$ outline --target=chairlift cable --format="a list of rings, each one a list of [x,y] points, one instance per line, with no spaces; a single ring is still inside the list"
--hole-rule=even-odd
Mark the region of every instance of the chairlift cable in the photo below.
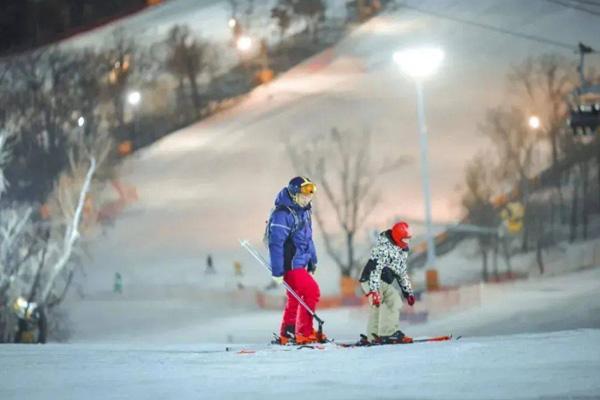
[[[558,0],[544,0],[550,3],[556,4],[568,8],[573,9],[596,16],[600,16],[600,12],[595,11],[587,9],[587,8],[573,4],[571,4]],[[600,6],[600,4],[596,3],[596,6]]]
[[[433,11],[423,9],[419,7],[409,5],[405,3],[399,3],[400,6],[423,14],[429,15],[463,24],[475,26],[484,29],[524,39],[559,47],[570,50],[574,52],[578,52],[578,47],[565,43],[525,33],[515,32],[508,29],[482,23],[458,17],[448,15]]]

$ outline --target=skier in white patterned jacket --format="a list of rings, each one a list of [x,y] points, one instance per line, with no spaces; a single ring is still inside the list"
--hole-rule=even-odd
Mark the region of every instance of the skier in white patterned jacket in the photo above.
[[[370,310],[367,328],[367,336],[370,341],[389,343],[400,342],[404,340],[410,340],[399,328],[399,313],[402,305],[402,301],[398,291],[394,289],[393,284],[394,280],[398,280],[401,291],[410,306],[414,305],[415,299],[407,270],[408,245],[411,235],[408,224],[404,222],[398,222],[390,229],[380,233],[376,244],[372,250],[370,259],[362,270],[360,280],[362,288],[369,300]]]

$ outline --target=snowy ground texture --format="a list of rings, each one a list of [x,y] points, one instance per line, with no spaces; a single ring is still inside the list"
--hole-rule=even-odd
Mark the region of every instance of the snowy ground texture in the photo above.
[[[0,349],[5,377],[0,392],[1,399],[291,399],[551,399],[583,399],[600,398],[600,345],[600,330],[573,330],[552,333],[468,338],[450,342],[347,349],[329,347],[324,350],[262,351],[247,355],[234,352],[202,353],[220,346],[166,347],[136,348],[114,345],[83,346],[79,345],[5,346]]]
[[[154,325],[139,327],[141,304],[131,308],[126,301],[114,306],[117,336],[107,334],[105,304],[89,309],[88,332],[72,344],[26,345],[0,345],[0,399],[237,399],[445,399],[600,399],[600,267],[559,276],[487,286],[481,307],[445,317],[423,325],[403,326],[404,331],[413,336],[450,333],[466,335],[458,341],[365,348],[344,349],[329,346],[324,350],[266,350],[269,333],[278,322],[279,313],[248,311],[215,305],[210,312],[228,316],[215,319],[188,317],[188,325],[180,325],[180,316],[194,307],[193,303],[168,303],[169,313],[156,301],[145,306],[155,310]],[[366,323],[365,309],[342,309],[323,312],[328,334],[339,339],[356,338]],[[223,338],[231,332],[241,333],[233,343],[222,341],[206,342],[212,338]],[[239,349],[259,349],[255,354],[237,354]],[[235,351],[222,352],[228,346]],[[91,333],[95,325],[96,337]]]

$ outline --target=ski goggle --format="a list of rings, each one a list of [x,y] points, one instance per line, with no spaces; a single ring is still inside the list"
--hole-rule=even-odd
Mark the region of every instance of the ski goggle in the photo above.
[[[300,185],[300,193],[307,195],[314,194],[316,191],[316,184],[315,184],[312,182],[306,182]]]

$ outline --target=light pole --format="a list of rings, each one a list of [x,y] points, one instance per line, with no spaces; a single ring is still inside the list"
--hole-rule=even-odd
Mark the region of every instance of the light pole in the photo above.
[[[436,263],[435,244],[432,225],[430,180],[429,176],[428,145],[427,129],[425,121],[425,110],[423,88],[423,81],[434,74],[443,60],[444,56],[443,51],[437,48],[418,48],[414,49],[405,50],[394,53],[393,58],[396,63],[400,68],[401,72],[415,82],[417,98],[417,108],[420,142],[421,175],[425,202],[426,229],[427,249],[427,259],[426,263],[428,268],[434,268]]]
[[[133,107],[136,108],[138,107],[141,100],[141,93],[138,91],[132,91],[128,93],[127,99],[128,103]],[[133,113],[134,114],[133,119],[134,117],[134,132],[137,136],[138,132],[138,120],[139,118],[137,114],[138,114],[136,109]]]

